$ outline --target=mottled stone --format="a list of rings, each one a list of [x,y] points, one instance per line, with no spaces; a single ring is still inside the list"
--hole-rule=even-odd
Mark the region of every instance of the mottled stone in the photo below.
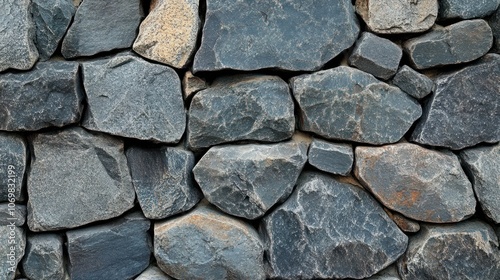
[[[225,69],[246,70],[254,70],[266,68],[272,68],[295,71],[302,70],[312,71],[320,69],[323,65],[354,44],[359,32],[359,26],[350,0],[340,0],[336,1],[322,0],[259,1],[247,0],[240,1],[222,0],[208,0],[206,16],[200,48],[195,55],[193,68],[194,72],[203,71],[212,71]]]
[[[28,176],[28,223],[30,230],[35,231],[53,230],[76,227],[96,221],[103,220],[118,216],[127,210],[133,207],[135,196],[127,164],[122,141],[106,135],[91,134],[80,127],[76,127],[60,131],[38,134],[31,139],[33,150],[32,164]]]
[[[23,137],[19,135],[5,132],[0,132],[0,202],[5,202],[16,203],[24,200],[23,187],[24,174],[27,166],[27,144]]]
[[[169,275],[179,279],[208,280],[233,279],[264,280],[265,276],[263,260],[264,248],[256,230],[251,226],[239,220],[219,212],[206,203],[202,203],[194,210],[183,216],[155,224],[154,229],[154,255],[160,268]]]
[[[151,265],[136,278],[133,280],[173,280],[172,278],[162,272],[158,267],[154,266]]]
[[[404,64],[399,70],[392,80],[392,83],[411,96],[418,99],[422,99],[432,92],[433,85],[433,81],[426,76],[414,70],[410,67]]]
[[[23,259],[22,264],[24,275],[31,279],[44,280],[66,280],[68,276],[66,272],[63,249],[64,240],[61,235],[50,233],[43,233],[41,234],[36,234],[28,235],[27,240],[25,257]]]
[[[25,232],[22,227],[17,227],[13,225],[0,225],[0,255],[2,256],[2,260],[0,263],[0,276],[2,280],[13,280],[15,277],[17,268],[25,252],[26,241]]]
[[[191,97],[196,93],[209,87],[205,79],[202,78],[194,75],[191,71],[186,71],[185,75],[184,75],[182,80],[183,94],[185,100],[187,100]]]
[[[88,129],[120,136],[167,143],[177,143],[181,138],[184,132],[186,123],[185,111],[182,96],[180,79],[174,70],[166,66],[151,63],[127,53],[107,59],[83,63],[84,84],[87,95],[88,106],[82,125]]]
[[[320,170],[334,174],[347,175],[350,173],[353,163],[354,158],[352,145],[344,143],[332,143],[321,139],[315,138],[310,145],[308,152],[308,163]]]
[[[396,212],[393,212],[385,208],[384,209],[387,214],[396,224],[403,232],[414,233],[419,231],[420,229],[420,224],[417,222],[407,218],[404,216]]]
[[[292,78],[291,85],[294,95],[300,107],[300,121],[299,126],[301,130],[309,131],[330,139],[346,140],[374,144],[392,143],[399,141],[412,125],[414,121],[421,116],[421,107],[415,100],[399,89],[381,82],[371,75],[356,69],[344,66],[334,68]]]
[[[500,0],[483,0],[479,1],[461,0],[440,0],[439,7],[439,15],[440,19],[452,19],[457,18],[464,19],[481,18],[489,15],[493,13],[498,7],[500,3]]]
[[[26,218],[26,207],[25,205],[9,203],[0,203],[0,226],[6,225],[10,225],[12,221],[16,226],[23,226],[25,222]]]
[[[500,51],[500,9],[497,9],[497,10],[490,18],[488,22],[492,30],[496,47],[496,52],[499,53]]]

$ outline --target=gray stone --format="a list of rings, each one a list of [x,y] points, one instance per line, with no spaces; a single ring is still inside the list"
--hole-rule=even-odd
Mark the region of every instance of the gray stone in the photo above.
[[[308,163],[320,170],[334,174],[347,175],[350,173],[353,163],[354,158],[352,145],[344,143],[332,143],[321,139],[315,138],[310,145],[308,153]]]
[[[404,50],[408,53],[411,63],[418,69],[425,69],[433,67],[447,65],[463,63],[472,61],[482,56],[488,52],[492,45],[493,39],[492,31],[487,22],[481,19],[475,20],[466,20],[444,27],[436,26],[429,32],[409,40],[404,43]]]
[[[397,270],[397,266],[394,264],[391,265],[373,276],[369,278],[366,278],[366,280],[401,280]]]
[[[19,227],[24,225],[26,218],[26,205],[7,203],[0,203],[0,226],[7,225],[11,224],[11,222],[14,222],[15,226],[19,226]]]
[[[164,218],[189,210],[204,196],[195,185],[192,173],[192,169],[195,163],[195,158],[193,153],[179,148],[166,147],[156,148],[150,148],[132,147],[127,150],[126,154],[134,186],[139,203],[145,216],[150,219],[159,219]]]
[[[39,56],[38,51],[34,43],[35,35],[35,27],[32,20],[31,9],[31,0],[0,0],[0,31],[0,72],[10,68],[21,70],[27,70],[33,67]]]
[[[420,229],[420,225],[419,223],[404,216],[396,212],[393,212],[385,208],[384,209],[387,214],[396,224],[403,232],[412,233],[418,232]]]
[[[91,130],[100,131],[119,136],[169,143],[177,143],[181,138],[185,130],[186,118],[182,96],[180,79],[174,70],[166,66],[151,63],[127,53],[108,59],[85,63],[83,65],[84,84],[87,95],[88,106],[82,125]]]
[[[331,1],[327,0],[292,0],[283,2],[273,1],[261,1],[245,0],[241,1],[221,0],[208,0],[206,16],[200,48],[194,58],[194,72],[203,71],[212,71],[225,69],[246,70],[254,70],[266,68],[271,68],[295,71],[302,70],[312,71],[320,69],[323,65],[354,44],[359,32],[359,26],[350,0]]]
[[[400,143],[381,147],[370,147],[358,146],[355,150],[356,163],[355,168],[355,175],[372,194],[383,204],[388,208],[400,213],[409,218],[420,221],[438,223],[458,222],[471,216],[475,213],[476,202],[471,184],[461,167],[457,156],[450,152],[432,150],[408,143]]]
[[[498,241],[493,230],[488,224],[478,221],[466,221],[461,223],[450,225],[423,225],[421,231],[410,239],[408,249],[403,257],[398,262],[398,268],[401,278],[405,280],[436,279],[499,279],[500,273],[500,253],[498,249]]]
[[[193,96],[196,93],[209,87],[206,81],[206,80],[200,77],[193,75],[191,71],[186,71],[186,72],[183,77],[182,81],[183,93],[184,99],[187,100]]]
[[[423,116],[416,126],[411,136],[411,140],[422,144],[446,147],[457,150],[483,142],[494,143],[500,141],[500,100],[499,96],[500,88],[500,55],[488,54],[476,63],[461,69],[440,76],[436,79],[434,92],[424,109]]]
[[[143,215],[137,212],[133,212],[111,222],[104,224],[66,231],[69,262],[69,272],[72,280],[98,280],[102,279],[111,280],[119,280],[132,278],[139,274],[149,266],[151,250],[151,238],[148,232],[150,225],[150,221],[146,219]]]
[[[392,83],[411,96],[418,99],[422,99],[432,92],[433,85],[433,81],[426,76],[412,69],[411,67],[404,65],[399,70],[392,80]]]
[[[377,202],[351,179],[338,179],[325,174],[313,172],[305,172],[301,176],[294,192],[286,202],[274,210],[262,220],[259,230],[265,241],[266,257],[269,263],[269,277],[274,278],[285,279],[366,278],[380,271],[392,263],[405,252],[407,244],[407,238],[386,214]]]
[[[85,0],[79,6],[77,10],[73,21],[62,43],[62,55],[66,58],[71,58],[81,56],[90,56],[102,52],[131,47],[136,36],[139,25],[143,17],[142,5],[140,0],[118,0],[112,1],[90,0]]]
[[[0,132],[0,187],[0,202],[5,202],[16,203],[24,200],[23,187],[24,176],[27,165],[27,144],[23,137],[19,135],[5,132]],[[1,91],[1,85],[0,87],[0,93]]]
[[[190,104],[187,137],[189,147],[195,150],[212,146],[218,144],[242,140],[255,140],[265,142],[278,142],[291,137],[295,128],[294,105],[287,83],[275,76],[246,75],[228,77],[217,80],[211,87],[196,94]]]
[[[144,271],[136,278],[133,280],[172,280],[174,279],[170,277],[162,272],[158,267],[154,266],[150,266]]]
[[[439,19],[452,19],[457,18],[464,19],[481,18],[489,15],[493,13],[498,7],[500,3],[500,0],[483,0],[479,1],[461,0],[440,0],[439,7]]]
[[[292,78],[291,85],[296,100],[300,107],[300,121],[299,126],[301,130],[312,132],[329,139],[346,140],[364,143],[377,144],[391,143],[399,141],[421,114],[421,107],[415,100],[397,88],[381,82],[371,75],[356,69],[344,66],[340,66],[335,68]]]
[[[263,258],[264,248],[256,230],[251,226],[239,220],[217,211],[211,206],[206,203],[202,203],[194,210],[185,215],[169,220],[154,224],[154,255],[160,268],[169,275],[179,279],[191,279],[196,280],[200,279],[215,280],[223,279],[264,280],[265,276]]]
[[[496,47],[496,52],[499,53],[500,53],[500,9],[496,9],[498,10],[490,17],[489,22],[488,22],[492,30]]]
[[[44,280],[66,280],[68,276],[66,272],[63,249],[64,240],[60,235],[52,233],[44,233],[40,234],[36,234],[28,235],[25,256],[22,261],[22,264],[24,275],[31,279]]]
[[[361,36],[356,43],[354,48],[349,58],[349,64],[373,75],[376,77],[386,80],[392,77],[397,72],[402,55],[402,49],[397,45],[388,39],[382,38],[368,32],[363,32]]]
[[[2,260],[0,263],[0,279],[5,280],[13,280],[15,277],[17,268],[25,252],[26,241],[25,232],[23,228],[12,225],[0,225],[0,255],[2,256]]]
[[[92,134],[79,127],[59,131],[37,134],[31,139],[33,150],[33,158],[28,177],[28,225],[31,231],[43,231],[77,227],[92,222],[107,219],[118,216],[133,207],[135,195],[123,149],[123,141],[108,136]]]
[[[83,108],[82,102],[84,94],[81,85],[79,71],[79,64],[76,62],[56,61],[38,62],[32,71],[0,74],[0,129],[12,131],[30,131],[53,126],[59,127],[78,122],[81,116]]]

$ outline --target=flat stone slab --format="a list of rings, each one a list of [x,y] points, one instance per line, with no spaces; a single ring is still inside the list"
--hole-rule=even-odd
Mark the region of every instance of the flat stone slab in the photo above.
[[[22,264],[24,275],[31,279],[48,280],[63,280],[67,279],[68,275],[65,268],[64,249],[64,241],[61,235],[50,233],[43,233],[41,234],[36,234],[28,235],[25,255],[22,261]]]
[[[15,280],[16,271],[20,265],[21,260],[25,253],[26,241],[25,230],[21,227],[17,227],[13,225],[0,225],[0,255],[2,256],[2,260],[0,263],[0,274],[2,279],[9,280]]]
[[[308,163],[322,171],[334,174],[343,175],[348,175],[350,172],[353,164],[354,158],[352,145],[344,143],[333,143],[320,139],[314,138],[310,146],[308,152]]]
[[[23,186],[25,171],[27,167],[28,148],[25,140],[21,135],[5,132],[0,132],[0,185],[2,186],[0,189],[0,202],[5,202],[14,203],[24,201]]]
[[[411,96],[417,99],[421,99],[425,97],[430,94],[432,90],[434,85],[432,80],[426,76],[414,70],[410,67],[404,64],[398,71],[392,80],[392,83]]]
[[[20,227],[24,225],[26,218],[27,211],[25,206],[26,205],[9,203],[5,202],[6,203],[0,203],[0,226],[13,224],[11,223],[13,222],[16,226]]]
[[[454,19],[458,18],[463,19],[467,19],[480,18],[485,17],[496,11],[500,3],[500,0],[484,0],[480,1],[458,0],[440,0],[439,5],[439,19]]]

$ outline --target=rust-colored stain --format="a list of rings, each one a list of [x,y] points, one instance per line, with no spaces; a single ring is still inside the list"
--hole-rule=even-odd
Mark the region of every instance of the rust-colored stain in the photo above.
[[[386,201],[390,202],[394,201],[399,205],[401,205],[407,207],[412,207],[419,201],[421,196],[421,192],[416,190],[401,190],[403,191],[399,191],[395,192],[393,196],[390,196],[386,197]],[[389,203],[392,204],[394,203]]]

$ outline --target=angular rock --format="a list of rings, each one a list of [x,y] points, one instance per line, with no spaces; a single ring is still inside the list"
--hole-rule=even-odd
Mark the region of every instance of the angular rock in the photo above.
[[[457,150],[483,142],[494,143],[500,141],[500,100],[499,96],[500,88],[500,55],[488,54],[476,63],[461,69],[440,76],[436,79],[434,92],[424,109],[424,114],[412,134],[411,140],[422,144],[445,147]]]
[[[79,127],[75,127],[61,131],[38,134],[32,138],[33,158],[28,178],[28,225],[31,231],[43,231],[77,227],[92,222],[107,219],[118,216],[133,207],[135,196],[127,164],[122,141],[106,135],[98,135],[92,134]]]
[[[284,2],[247,0],[234,2],[229,0],[207,0],[207,6],[206,19],[204,24],[201,46],[195,55],[193,69],[195,73],[199,71],[211,71],[227,69],[244,70],[254,70],[266,68],[272,68],[295,71],[303,70],[308,71],[318,70],[326,63],[354,44],[359,32],[359,26],[350,0],[329,1],[325,0],[293,0]]]
[[[301,176],[294,192],[286,202],[274,210],[263,219],[259,230],[265,241],[266,255],[270,267],[269,276],[273,278],[285,279],[366,278],[382,270],[404,253],[407,245],[407,238],[386,214],[376,201],[360,187],[355,185],[348,179],[340,180],[321,173],[311,172],[305,172]]]
[[[154,255],[160,268],[169,275],[179,279],[250,279],[261,280],[265,279],[263,259],[264,248],[256,230],[251,226],[239,220],[219,212],[207,203],[203,203],[194,210],[183,216],[155,224],[154,229]]]
[[[198,8],[199,8],[199,0],[155,0],[151,4],[149,13],[140,26],[139,33],[133,45],[134,51],[146,58],[178,68],[184,68],[191,60],[195,50],[198,34],[201,24]]]
[[[63,253],[63,247],[64,241],[61,235],[50,233],[43,233],[41,234],[35,234],[27,236],[27,241],[25,257],[23,258],[22,265],[24,273],[29,279],[46,280],[61,280],[68,279],[65,267],[65,263]]]
[[[411,96],[417,99],[421,99],[431,93],[433,86],[433,81],[426,76],[414,70],[410,67],[404,64],[399,70],[392,80],[392,83]]]
[[[500,3],[500,0],[484,0],[480,1],[460,0],[440,0],[439,11],[439,15],[440,19],[452,19],[457,18],[464,19],[481,18],[489,15],[493,13],[498,7]]]
[[[461,167],[457,156],[450,152],[443,152],[427,149],[414,144],[406,143],[401,143],[380,147],[371,147],[357,146],[355,152],[356,163],[355,168],[355,175],[372,194],[386,207],[414,220],[427,222],[440,223],[458,222],[471,216],[475,213],[476,202],[471,184]]]
[[[371,75],[356,69],[344,66],[340,66],[335,68],[292,78],[291,85],[294,95],[300,107],[300,115],[301,119],[299,126],[301,130],[312,132],[329,139],[346,140],[374,144],[392,143],[399,141],[421,114],[421,107],[415,100],[397,88],[386,84],[379,81]]]
[[[27,144],[23,137],[19,135],[5,132],[0,132],[0,187],[0,202],[5,202],[16,203],[24,200],[23,187],[24,176],[27,165]],[[0,81],[0,94],[2,90]],[[0,100],[0,108],[1,106],[1,99]]]
[[[4,203],[0,203],[0,226],[7,225],[11,224],[11,222],[14,222],[15,226],[16,226],[20,227],[24,225],[26,218],[26,206],[19,204]]]
[[[140,0],[118,0],[112,1],[90,0],[85,0],[79,5],[72,23],[62,43],[62,55],[66,58],[72,58],[80,56],[90,56],[102,52],[131,47],[134,40],[137,34],[137,30],[143,16],[142,4]]]
[[[184,75],[182,80],[183,94],[185,100],[187,100],[191,97],[196,93],[209,87],[205,79],[202,78],[197,76],[194,76],[191,71],[186,71],[185,75]]]
[[[83,64],[84,84],[87,95],[88,106],[82,125],[91,130],[100,131],[119,136],[169,143],[177,143],[181,138],[184,132],[186,123],[185,111],[182,97],[180,80],[176,72],[169,67],[151,63],[127,53],[108,59],[89,62]]]
[[[352,145],[343,143],[332,143],[321,139],[315,138],[310,145],[308,153],[308,163],[320,170],[334,174],[343,175],[347,175],[350,173],[353,163],[354,158]]]
[[[187,138],[189,147],[195,150],[212,146],[218,144],[242,140],[255,140],[265,142],[278,142],[291,137],[295,128],[294,105],[287,83],[276,76],[248,75],[221,78],[215,81],[211,87],[196,94],[192,99],[189,111]]]
[[[414,233],[419,231],[420,229],[420,224],[417,222],[407,218],[404,216],[396,212],[392,212],[389,210],[384,208],[384,209],[387,214],[396,224],[403,232]]]
[[[2,256],[2,260],[0,263],[0,275],[2,280],[13,280],[15,277],[17,268],[25,252],[26,241],[25,232],[22,227],[18,227],[11,225],[0,225],[0,255]]]
[[[162,272],[158,267],[154,266],[150,266],[144,271],[136,278],[133,280],[173,280],[172,278]]]
[[[500,53],[500,9],[497,9],[497,10],[490,18],[488,22],[492,30],[494,38],[494,42],[496,46],[496,52],[499,53]]]
[[[475,20],[465,20],[445,27],[437,26],[427,33],[409,40],[404,43],[404,50],[408,53],[411,63],[418,69],[425,69],[433,67],[447,65],[463,63],[472,61],[486,54],[492,45],[493,39],[492,31],[487,22],[481,19]]]
[[[151,239],[148,233],[150,226],[150,221],[146,219],[143,215],[137,212],[133,212],[111,222],[105,224],[66,231],[69,261],[69,272],[72,280],[104,279],[111,280],[115,280],[129,279],[139,274],[148,267],[150,259],[151,249]]]
[[[79,71],[79,65],[77,62],[55,61],[38,62],[32,71],[26,72],[21,72],[0,74],[0,129],[12,131],[31,131],[53,126],[59,127],[74,123],[79,122],[83,108],[82,104],[84,95],[81,85]]]
[[[391,265],[373,276],[369,278],[365,278],[368,280],[401,280],[397,270],[397,266],[394,264]]]

